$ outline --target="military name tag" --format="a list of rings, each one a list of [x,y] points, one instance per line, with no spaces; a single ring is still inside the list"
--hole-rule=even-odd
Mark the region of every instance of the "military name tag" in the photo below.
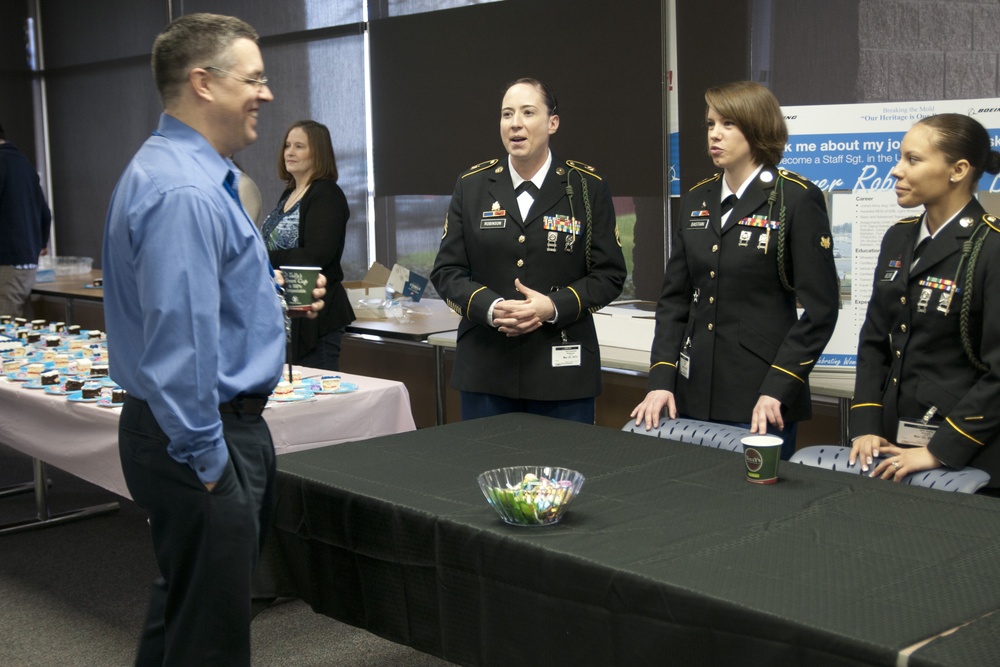
[[[505,227],[506,222],[506,218],[501,218],[497,219],[482,219],[480,225],[480,229],[501,229]]]
[[[706,229],[709,223],[708,219],[690,219],[689,222],[689,229]]]
[[[886,270],[882,275],[879,281],[886,282],[890,282],[894,280],[898,274],[898,270]]]
[[[937,425],[926,424],[920,421],[900,420],[898,425],[896,443],[900,445],[917,446],[926,447],[938,428]]]
[[[554,345],[552,349],[552,367],[566,367],[581,366],[582,362],[582,346],[579,344],[567,344],[563,345]]]

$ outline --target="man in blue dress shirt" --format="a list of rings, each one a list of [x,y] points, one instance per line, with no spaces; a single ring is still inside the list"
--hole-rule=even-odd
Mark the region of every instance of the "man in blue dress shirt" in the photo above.
[[[261,237],[238,200],[239,172],[228,157],[255,141],[259,107],[272,99],[254,29],[237,18],[193,13],[175,20],[156,38],[152,58],[153,72],[164,107],[158,128],[139,150],[118,181],[109,207],[103,247],[105,310],[112,377],[128,392],[119,427],[120,456],[128,487],[135,501],[148,511],[155,553],[162,577],[155,583],[136,665],[250,665],[251,578],[266,527],[274,475],[274,449],[261,412],[280,375],[286,351],[282,307]]]

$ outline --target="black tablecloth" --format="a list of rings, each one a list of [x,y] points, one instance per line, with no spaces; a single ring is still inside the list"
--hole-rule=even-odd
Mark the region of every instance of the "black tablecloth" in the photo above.
[[[282,574],[317,611],[462,665],[756,665],[896,665],[899,650],[1000,608],[1000,514],[996,499],[930,490],[783,463],[780,482],[769,487],[745,482],[742,455],[602,428],[525,415],[505,415],[279,457],[275,535]],[[561,523],[551,527],[516,527],[503,524],[481,494],[475,479],[482,470],[511,465],[565,466],[581,471],[588,480]]]

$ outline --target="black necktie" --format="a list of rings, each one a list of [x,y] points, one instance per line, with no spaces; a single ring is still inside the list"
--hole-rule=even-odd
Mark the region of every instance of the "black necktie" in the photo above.
[[[732,210],[735,204],[738,200],[735,194],[731,194],[721,201],[721,216],[724,216]]]
[[[523,181],[515,190],[516,194],[519,196],[526,191],[530,194],[532,198],[537,198],[538,189],[532,181]]]

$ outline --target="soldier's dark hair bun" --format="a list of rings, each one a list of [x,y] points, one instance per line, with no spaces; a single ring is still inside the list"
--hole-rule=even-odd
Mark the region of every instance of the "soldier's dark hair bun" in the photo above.
[[[987,173],[995,175],[1000,173],[1000,153],[992,149],[987,157],[986,164],[983,170]]]

